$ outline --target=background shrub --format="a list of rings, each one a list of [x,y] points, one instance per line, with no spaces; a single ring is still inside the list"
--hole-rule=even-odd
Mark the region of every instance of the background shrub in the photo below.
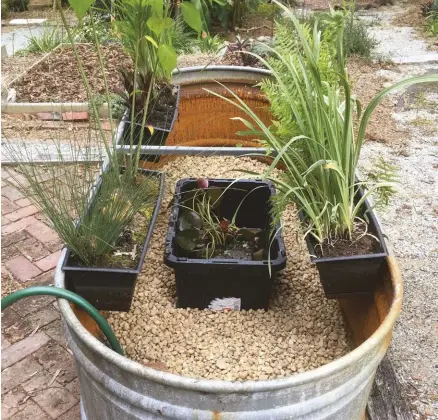
[[[6,1],[2,1],[1,6],[1,18],[3,19],[7,19],[9,12],[8,6]]]
[[[7,6],[10,11],[20,12],[28,10],[29,0],[7,0]]]

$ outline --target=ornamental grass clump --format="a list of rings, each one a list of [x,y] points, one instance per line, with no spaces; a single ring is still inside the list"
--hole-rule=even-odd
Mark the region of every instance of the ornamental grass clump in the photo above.
[[[269,47],[273,58],[267,60],[257,57],[272,71],[272,78],[262,83],[262,88],[272,105],[273,122],[271,127],[266,126],[249,106],[229,90],[234,99],[222,98],[232,103],[248,115],[249,119],[238,118],[248,129],[240,134],[257,134],[275,158],[263,177],[273,180],[276,185],[278,193],[275,200],[274,210],[277,221],[286,205],[294,201],[303,215],[305,235],[310,235],[318,243],[332,243],[339,239],[355,240],[366,234],[367,218],[364,212],[364,202],[372,193],[375,198],[376,205],[387,202],[395,187],[395,170],[380,161],[380,169],[362,181],[356,180],[356,172],[368,122],[374,109],[385,96],[397,89],[416,83],[438,81],[438,75],[421,76],[401,81],[378,93],[363,112],[359,101],[352,95],[345,62],[344,36],[345,12],[332,11],[326,18],[331,27],[331,33],[326,30],[322,39],[317,20],[312,29],[306,24],[301,24],[291,10],[277,2],[294,27],[289,45],[279,44]],[[279,163],[284,169],[279,177],[272,177],[272,171]],[[358,128],[357,137],[355,133],[355,123],[356,117]],[[358,232],[359,226],[366,226]]]
[[[117,131],[113,128],[109,132],[104,129],[99,113],[98,105],[86,74],[85,65],[78,53],[75,31],[68,23],[59,1],[58,7],[66,35],[74,54],[89,102],[90,114],[90,125],[87,135],[77,136],[74,130],[67,131],[66,125],[62,138],[55,136],[41,144],[15,139],[4,139],[4,150],[15,167],[10,172],[21,191],[30,198],[47,219],[60,238],[71,251],[75,264],[89,267],[108,266],[108,257],[114,254],[121,241],[132,242],[129,237],[136,236],[135,216],[141,214],[148,224],[158,195],[158,180],[156,176],[139,172],[140,147],[130,148],[126,154],[120,153],[117,147]],[[98,27],[93,9],[81,0],[70,0],[71,6],[80,21],[87,15],[95,50],[99,60],[99,71],[102,75],[104,91],[101,95],[106,103],[111,103],[112,94],[106,75],[106,68],[101,51]],[[140,51],[135,51],[133,72],[140,71]],[[136,240],[141,247],[146,235],[143,231],[143,237]],[[109,118],[111,127],[117,126],[110,113]],[[142,106],[147,111],[149,102],[147,97]],[[135,103],[137,93],[134,89],[132,99]],[[147,125],[144,120],[140,126],[143,131]],[[133,258],[130,265],[137,265]]]

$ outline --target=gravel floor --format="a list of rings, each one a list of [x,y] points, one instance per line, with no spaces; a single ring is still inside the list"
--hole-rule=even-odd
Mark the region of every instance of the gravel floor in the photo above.
[[[166,197],[156,226],[145,266],[137,284],[132,310],[128,313],[112,313],[109,320],[130,358],[143,363],[162,362],[169,371],[187,376],[229,380],[272,379],[315,368],[344,355],[348,350],[346,335],[337,301],[325,299],[316,270],[311,264],[303,240],[297,241],[297,218],[292,207],[285,212],[284,219],[285,226],[284,233],[288,261],[285,269],[276,282],[269,311],[214,312],[209,310],[175,309],[175,284],[173,271],[163,264],[163,246],[169,218],[169,212],[166,207],[173,194],[176,181],[187,176],[220,177],[239,177],[239,173],[230,171],[235,168],[263,171],[265,165],[247,158],[240,159],[229,157],[185,157],[166,163]]]
[[[389,353],[392,363],[396,366],[399,379],[404,389],[404,394],[412,406],[415,419],[438,420],[438,227],[438,86],[429,84],[410,88],[402,94],[393,95],[397,105],[392,116],[396,122],[397,128],[404,131],[403,137],[398,145],[392,147],[376,142],[370,142],[365,145],[361,157],[365,171],[372,169],[372,162],[380,155],[386,160],[399,167],[400,175],[399,191],[392,201],[389,207],[379,213],[384,232],[387,234],[402,271],[405,291],[403,310],[395,328]],[[390,83],[415,75],[429,73],[438,73],[438,64],[410,65],[398,66],[397,71],[384,71]]]

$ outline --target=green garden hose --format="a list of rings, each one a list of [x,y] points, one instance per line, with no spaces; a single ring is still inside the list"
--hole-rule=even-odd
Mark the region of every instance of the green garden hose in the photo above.
[[[107,321],[99,312],[96,308],[83,298],[75,293],[61,288],[48,286],[35,286],[17,291],[1,299],[1,309],[2,311],[20,299],[31,296],[45,295],[49,295],[64,299],[76,304],[84,310],[95,320],[102,332],[108,340],[112,349],[116,352],[122,355],[124,354],[123,350],[113,331]]]

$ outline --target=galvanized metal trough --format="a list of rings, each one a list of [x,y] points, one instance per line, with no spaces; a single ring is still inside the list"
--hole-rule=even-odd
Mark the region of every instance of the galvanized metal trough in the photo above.
[[[364,418],[365,410],[376,370],[389,345],[393,328],[401,308],[402,296],[402,280],[394,257],[389,256],[374,296],[339,301],[355,348],[345,356],[314,370],[275,380],[235,382],[188,378],[144,366],[114,352],[97,339],[97,326],[66,301],[60,299],[59,304],[65,327],[65,333],[76,363],[80,383],[83,420],[132,420],[136,419],[213,420],[327,419],[338,420],[359,420]],[[212,133],[205,129],[195,130],[196,100],[204,104],[212,100],[199,86],[205,82],[212,81],[205,72],[197,70],[184,70],[185,75],[180,116],[181,127],[192,127],[196,135],[189,140],[186,132],[179,132],[176,126],[172,145],[194,146],[203,147],[203,154],[208,154],[208,146],[232,146],[238,141],[233,132],[227,131],[218,136],[218,125],[214,125]],[[251,77],[242,77],[243,71],[232,68],[215,69],[214,79],[239,85],[246,92],[254,93],[250,86],[265,74],[256,70],[244,70]],[[55,282],[57,287],[65,287],[64,274],[60,268],[64,257],[64,249],[57,268]],[[192,113],[192,122],[183,122],[185,105],[186,112]],[[219,103],[209,102],[208,108],[223,106]],[[221,108],[223,116],[233,111]],[[265,99],[253,97],[254,101],[263,103]]]

